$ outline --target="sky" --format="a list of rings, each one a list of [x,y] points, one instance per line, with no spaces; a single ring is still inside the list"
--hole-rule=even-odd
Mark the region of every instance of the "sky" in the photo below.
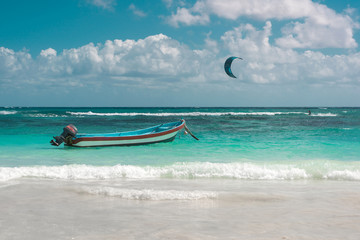
[[[13,0],[0,2],[0,106],[109,107],[317,107],[326,106],[340,107],[344,106],[355,107],[360,106],[360,2],[356,0],[191,0],[156,0],[152,1],[138,0],[131,1],[123,0]],[[244,59],[233,61],[232,70],[237,78],[231,78],[224,73],[224,61],[231,56],[237,56]]]

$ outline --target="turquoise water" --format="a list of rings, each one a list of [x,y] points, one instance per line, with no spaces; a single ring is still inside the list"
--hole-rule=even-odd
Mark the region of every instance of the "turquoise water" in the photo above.
[[[2,228],[0,239],[51,239],[185,239],[235,239],[358,239],[360,185],[360,108],[311,108],[312,116],[308,115],[308,108],[0,108],[0,221]],[[163,123],[176,121],[183,117],[192,131],[200,140],[196,140],[182,132],[171,142],[129,147],[98,147],[92,148],[54,147],[49,142],[53,136],[61,134],[64,127],[71,123],[78,127],[79,133],[99,133],[140,129]]]
[[[121,177],[138,178],[154,177],[167,178],[224,178],[247,179],[315,179],[360,180],[360,108],[310,108],[312,115],[308,115],[309,108],[0,108],[0,179],[9,179],[21,177],[78,178],[117,178]],[[71,123],[77,127],[80,133],[97,133],[134,130],[144,128],[163,123],[176,121],[181,118],[185,119],[189,128],[201,141],[196,141],[188,135],[179,134],[173,142],[131,147],[102,147],[90,148],[54,147],[49,144],[52,137],[61,134],[62,128]]]

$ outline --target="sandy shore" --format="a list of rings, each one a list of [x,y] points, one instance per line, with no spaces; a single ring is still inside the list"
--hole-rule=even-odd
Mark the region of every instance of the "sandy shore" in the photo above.
[[[302,239],[355,239],[360,239],[360,184],[356,182],[344,181],[249,181],[213,179],[207,180],[180,180],[170,179],[152,180],[82,181],[71,181],[23,179],[0,183],[0,239],[8,240],[13,239],[45,239],[79,239],[83,240],[102,239]]]

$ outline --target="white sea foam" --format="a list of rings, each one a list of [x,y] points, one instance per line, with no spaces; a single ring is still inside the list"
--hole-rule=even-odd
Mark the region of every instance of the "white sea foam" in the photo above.
[[[279,115],[298,114],[306,114],[308,113],[300,112],[182,112],[174,113],[170,112],[156,113],[142,113],[138,112],[116,113],[98,113],[90,111],[86,112],[74,112],[68,111],[67,113],[72,115],[81,116],[223,116],[227,115],[238,116],[244,116],[251,115],[260,116],[264,115],[269,116]]]
[[[269,164],[265,165],[250,163],[178,163],[170,166],[158,167],[147,166],[143,167],[128,165],[102,166],[76,165],[52,166],[20,167],[11,168],[7,167],[0,168],[0,180],[4,181],[26,177],[57,179],[116,179],[120,178],[137,179],[162,178],[172,178],[185,179],[206,178],[243,179],[258,180],[286,180],[309,179],[326,179],[349,180],[360,180],[360,172],[357,167],[353,167],[349,170],[334,166],[322,169],[320,172],[310,166],[300,166],[281,164]]]
[[[333,117],[337,116],[337,114],[331,113],[319,113],[315,114],[310,115],[312,116],[325,117]]]
[[[82,190],[86,192],[91,194],[108,196],[131,200],[157,200],[155,201],[164,200],[191,200],[210,199],[218,198],[218,194],[214,192],[204,191],[189,191],[167,190],[141,189],[142,190],[132,189],[126,189],[110,187],[83,187]]]
[[[148,178],[159,177],[159,169],[148,167],[141,167],[124,165],[108,166],[98,167],[100,166],[76,165],[65,165],[63,166],[47,166],[25,167],[13,167],[15,168],[4,167],[0,168],[0,180],[7,180],[25,177],[36,177],[40,178],[61,179],[102,179],[125,178]]]
[[[332,171],[325,176],[325,178],[336,180],[345,180],[360,181],[360,171],[358,170],[353,171],[347,170],[335,170],[337,171]]]
[[[1,112],[0,110],[0,115],[12,115],[17,113],[17,111],[10,111],[2,110]]]
[[[62,115],[52,114],[48,114],[38,113],[36,114],[28,114],[29,117],[41,118],[45,118],[50,117],[48,118],[59,117],[69,117],[66,115]]]

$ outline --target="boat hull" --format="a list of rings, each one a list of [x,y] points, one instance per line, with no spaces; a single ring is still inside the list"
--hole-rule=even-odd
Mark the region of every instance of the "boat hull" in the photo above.
[[[152,128],[141,130],[141,134],[137,134],[136,135],[137,131],[124,133],[99,135],[94,136],[92,135],[81,135],[78,137],[73,138],[71,142],[66,144],[67,146],[80,147],[90,147],[113,146],[124,146],[139,145],[155,143],[173,141],[179,131],[184,128],[185,124],[184,119],[179,122],[171,123],[157,126]],[[166,128],[167,124],[168,126],[168,130],[164,130],[158,131],[157,130],[162,128]],[[169,124],[173,124],[175,126],[169,125]]]

